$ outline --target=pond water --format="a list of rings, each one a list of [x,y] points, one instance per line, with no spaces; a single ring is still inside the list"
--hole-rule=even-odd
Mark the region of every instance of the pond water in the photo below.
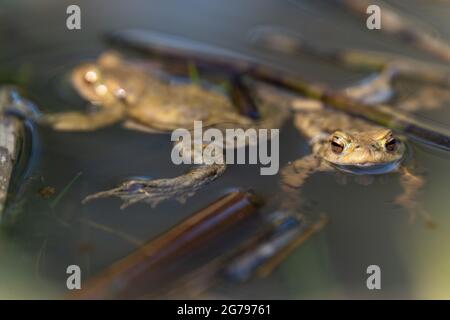
[[[224,176],[200,191],[184,205],[169,200],[155,208],[141,203],[120,211],[118,199],[105,199],[83,205],[80,200],[88,194],[108,188],[131,176],[171,177],[185,172],[186,167],[173,165],[170,159],[171,145],[169,136],[146,134],[125,130],[119,125],[87,133],[63,133],[40,127],[35,129],[37,148],[28,177],[21,180],[21,195],[11,206],[12,221],[0,230],[0,298],[40,298],[59,297],[66,292],[66,266],[76,264],[82,268],[84,280],[136,249],[137,243],[151,239],[233,188],[252,189],[263,198],[269,198],[278,190],[279,176],[259,176],[259,165],[231,165]],[[179,0],[161,1],[19,1],[5,0],[0,9],[0,73],[25,78],[26,93],[44,113],[83,107],[83,103],[69,87],[67,77],[71,68],[81,61],[94,58],[108,46],[100,39],[104,32],[126,28],[142,28],[182,35],[210,44],[224,47],[262,59],[300,74],[304,78],[339,88],[355,82],[365,76],[311,57],[289,57],[252,46],[247,35],[258,26],[271,25],[283,27],[325,47],[353,47],[400,53],[404,55],[428,59],[426,55],[381,33],[367,30],[362,22],[336,6],[332,1],[271,0],[223,1],[196,0],[188,2]],[[419,199],[435,219],[437,229],[426,229],[420,221],[410,224],[407,213],[392,205],[392,200],[400,191],[398,176],[364,187],[352,182],[344,186],[337,183],[332,175],[316,174],[308,182],[302,195],[314,205],[312,211],[326,213],[330,219],[328,226],[298,249],[269,277],[240,284],[224,283],[212,289],[210,297],[255,298],[450,298],[450,254],[445,248],[450,242],[449,188],[450,174],[450,159],[447,153],[413,142],[414,157],[426,177],[426,186]],[[388,1],[441,39],[450,41],[450,5],[437,1]],[[308,146],[289,120],[282,129],[280,139],[280,167],[308,153]],[[71,4],[79,4],[82,11],[82,30],[69,32],[66,27],[66,7]],[[366,288],[366,267],[373,264],[380,265],[382,272],[382,290],[370,291]],[[61,199],[53,202],[43,198],[36,192],[45,186],[53,186],[59,193],[72,181],[70,187]],[[450,126],[450,109],[444,108],[419,113],[425,117]]]

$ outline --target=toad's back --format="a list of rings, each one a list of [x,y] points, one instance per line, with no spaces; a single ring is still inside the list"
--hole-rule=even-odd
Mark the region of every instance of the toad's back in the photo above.
[[[316,140],[325,137],[338,130],[347,131],[360,131],[360,132],[380,129],[380,127],[372,124],[365,120],[345,114],[345,113],[327,108],[320,107],[314,110],[301,110],[295,114],[295,125],[302,135],[303,135],[310,140]]]

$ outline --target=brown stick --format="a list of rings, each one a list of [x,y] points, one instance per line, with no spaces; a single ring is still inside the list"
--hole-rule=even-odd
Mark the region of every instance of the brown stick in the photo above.
[[[273,272],[275,268],[279,266],[281,262],[285,260],[293,251],[295,249],[306,241],[309,237],[318,232],[328,223],[328,218],[322,216],[319,221],[299,232],[298,236],[281,250],[278,252],[270,259],[258,268],[257,273],[259,277],[265,277],[269,275]]]
[[[226,280],[237,281],[245,281],[252,277],[257,276],[263,277],[267,276],[299,246],[311,236],[319,231],[325,226],[328,221],[327,217],[322,216],[318,221],[305,227],[303,225],[305,222],[301,220],[294,221],[299,218],[289,217],[285,217],[278,225],[272,224],[253,235],[246,241],[237,248],[225,253],[208,263],[191,272],[174,283],[170,284],[169,288],[165,289],[168,293],[150,293],[144,296],[146,298],[196,298],[200,296],[209,289]]]
[[[246,252],[253,250],[270,237],[275,229],[273,225],[259,231],[253,235],[241,245],[237,248],[234,248],[220,255],[220,256],[190,272],[175,282],[170,284],[167,288],[163,288],[162,293],[160,292],[155,293],[151,292],[147,293],[143,298],[196,298],[206,291],[222,282],[226,278],[222,276],[224,271],[232,259]]]
[[[83,285],[81,290],[67,298],[84,299],[123,298],[130,298],[142,295],[142,290],[148,289],[145,285],[146,278],[154,267],[166,263],[181,254],[208,240],[256,212],[256,204],[254,196],[245,192],[232,192],[217,200],[208,206],[189,217],[155,239],[149,242],[133,253],[112,265],[100,274]]]

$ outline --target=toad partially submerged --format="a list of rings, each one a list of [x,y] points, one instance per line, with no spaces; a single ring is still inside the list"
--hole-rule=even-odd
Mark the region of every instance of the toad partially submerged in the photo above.
[[[90,112],[64,112],[46,116],[45,121],[55,129],[62,131],[91,131],[126,119],[125,126],[132,129],[154,132],[168,132],[178,128],[191,128],[194,120],[202,120],[204,126],[227,124],[246,126],[252,125],[252,120],[240,114],[227,97],[216,90],[209,89],[193,83],[172,83],[168,75],[157,69],[143,63],[127,61],[114,52],[106,52],[99,57],[96,62],[80,64],[71,72],[71,83],[78,93],[97,107]]]
[[[304,137],[308,139],[312,153],[288,164],[281,172],[281,176],[283,195],[283,206],[286,211],[297,211],[301,205],[301,197],[298,190],[302,188],[308,177],[319,172],[337,172],[344,183],[349,176],[354,176],[359,184],[368,184],[372,182],[375,176],[390,173],[399,173],[404,192],[395,198],[395,203],[404,207],[411,213],[411,219],[418,215],[424,219],[429,226],[433,224],[431,219],[418,200],[418,193],[425,180],[420,176],[413,174],[405,164],[407,149],[404,141],[388,129],[374,125],[362,119],[353,117],[338,111],[328,109],[319,103],[314,103],[299,100],[295,103],[297,112],[295,116],[295,126]]]
[[[42,121],[57,130],[66,131],[91,131],[124,120],[127,128],[151,132],[168,132],[180,128],[191,130],[195,121],[202,121],[203,126],[223,130],[229,128],[250,129],[266,129],[279,128],[288,115],[288,100],[280,98],[274,101],[264,100],[264,96],[258,94],[260,87],[257,82],[253,83],[255,97],[258,102],[259,119],[254,120],[239,113],[231,98],[216,90],[190,82],[172,82],[170,77],[159,70],[152,69],[145,65],[125,60],[115,53],[108,52],[101,55],[96,63],[86,63],[75,68],[71,75],[72,84],[79,94],[96,106],[96,110],[89,112],[64,112],[45,116]],[[135,179],[126,181],[116,188],[88,196],[85,201],[103,197],[116,196],[124,200],[122,208],[137,202],[144,201],[154,206],[165,199],[174,199],[183,202],[200,188],[222,175],[226,167],[225,163],[201,163],[182,176],[166,179]],[[249,142],[245,139],[244,144]]]

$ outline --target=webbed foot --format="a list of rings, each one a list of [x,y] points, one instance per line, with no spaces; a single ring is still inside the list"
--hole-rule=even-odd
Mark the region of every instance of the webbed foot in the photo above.
[[[193,169],[182,175],[174,178],[160,179],[148,179],[130,180],[123,183],[115,188],[87,196],[82,202],[85,203],[95,199],[115,196],[120,198],[123,202],[120,208],[123,209],[138,202],[145,202],[155,207],[161,202],[167,200],[174,199],[181,203],[185,203],[187,199],[195,194],[195,192],[206,184],[213,181],[225,172],[225,165],[215,164],[202,166]]]

